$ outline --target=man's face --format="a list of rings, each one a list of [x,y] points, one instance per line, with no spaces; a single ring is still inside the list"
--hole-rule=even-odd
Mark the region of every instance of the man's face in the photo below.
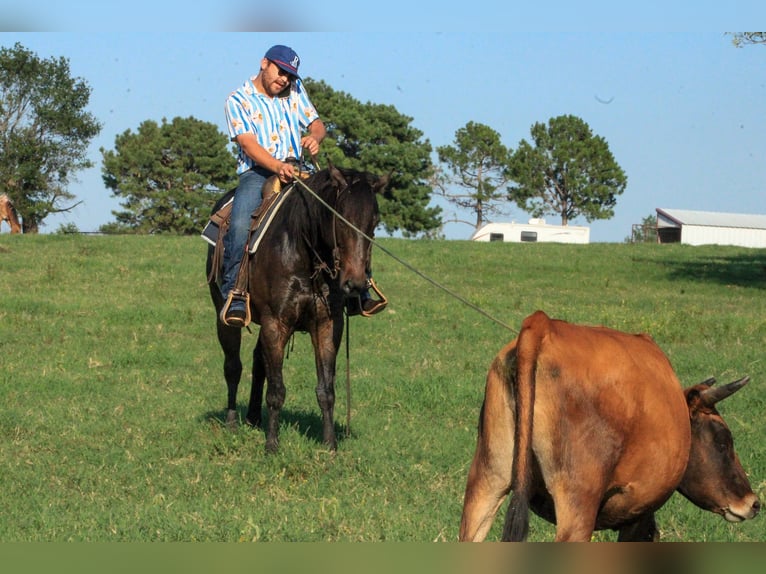
[[[261,71],[263,87],[268,96],[275,97],[287,88],[295,77],[282,69],[273,62],[264,58],[261,65]]]

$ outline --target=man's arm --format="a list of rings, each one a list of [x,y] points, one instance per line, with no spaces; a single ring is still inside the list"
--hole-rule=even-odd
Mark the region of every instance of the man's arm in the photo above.
[[[239,144],[246,155],[255,161],[258,165],[267,169],[277,174],[283,183],[291,181],[294,175],[294,170],[292,165],[283,162],[273,157],[264,147],[259,144],[255,135],[251,133],[244,133],[236,136],[235,141]]]
[[[309,151],[310,155],[314,158],[318,153],[319,149],[319,145],[326,135],[326,129],[323,123],[320,119],[315,119],[308,127],[308,134],[301,139],[301,146]]]

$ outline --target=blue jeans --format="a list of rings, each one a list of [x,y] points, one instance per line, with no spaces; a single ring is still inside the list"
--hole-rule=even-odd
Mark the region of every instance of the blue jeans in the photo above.
[[[221,292],[225,301],[235,284],[240,264],[246,248],[251,222],[251,214],[262,204],[262,188],[267,178],[274,174],[262,168],[255,168],[242,173],[233,199],[229,231],[224,238],[223,272]]]

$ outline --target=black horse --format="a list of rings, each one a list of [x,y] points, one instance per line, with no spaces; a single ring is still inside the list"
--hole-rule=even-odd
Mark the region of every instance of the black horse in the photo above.
[[[329,167],[293,185],[248,263],[251,319],[261,326],[253,353],[252,384],[246,423],[260,427],[264,378],[267,382],[266,402],[268,409],[268,423],[266,431],[266,450],[274,453],[278,448],[279,414],[286,398],[282,372],[285,346],[296,331],[309,332],[314,349],[317,377],[316,396],[322,412],[324,442],[332,451],[337,448],[334,419],[336,357],[343,335],[343,313],[346,297],[366,289],[371,255],[371,239],[380,219],[376,193],[382,193],[388,182],[388,177],[378,177],[362,172]],[[237,419],[236,398],[242,367],[240,357],[241,329],[229,327],[217,319],[217,335],[224,354],[224,374],[228,391],[227,424],[235,424]],[[212,280],[209,285],[217,317],[224,303],[218,284]],[[214,250],[210,247],[207,260],[207,274],[211,277]],[[361,232],[352,229],[347,222]]]

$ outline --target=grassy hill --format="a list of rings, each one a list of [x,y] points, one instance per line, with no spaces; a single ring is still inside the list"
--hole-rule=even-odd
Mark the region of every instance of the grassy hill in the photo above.
[[[351,436],[346,438],[345,356],[339,356],[336,417],[341,440],[335,456],[323,449],[311,346],[306,334],[296,335],[285,366],[287,393],[279,455],[265,455],[263,432],[243,427],[235,434],[224,429],[225,384],[204,272],[205,243],[198,238],[135,236],[14,236],[0,235],[0,469],[4,505],[0,541],[453,541],[457,539],[466,475],[473,451],[486,371],[496,352],[513,337],[523,318],[537,309],[566,320],[650,333],[669,357],[685,386],[715,375],[721,383],[749,374],[752,384],[720,405],[760,500],[766,498],[766,432],[761,418],[766,404],[766,250],[708,246],[600,244],[582,245],[511,244],[383,239],[380,243],[401,262],[375,249],[375,278],[391,302],[387,311],[371,319],[352,317],[349,336],[352,389]],[[676,493],[657,517],[663,540],[765,541],[764,517],[737,526],[696,508]],[[554,527],[534,518],[530,540],[552,540]],[[249,380],[239,389],[242,412],[249,392]],[[489,539],[498,540],[503,520],[500,513]],[[256,336],[247,334],[243,357],[248,358]],[[615,534],[605,531],[596,540],[613,540]],[[485,313],[466,305],[451,294],[457,294]]]

